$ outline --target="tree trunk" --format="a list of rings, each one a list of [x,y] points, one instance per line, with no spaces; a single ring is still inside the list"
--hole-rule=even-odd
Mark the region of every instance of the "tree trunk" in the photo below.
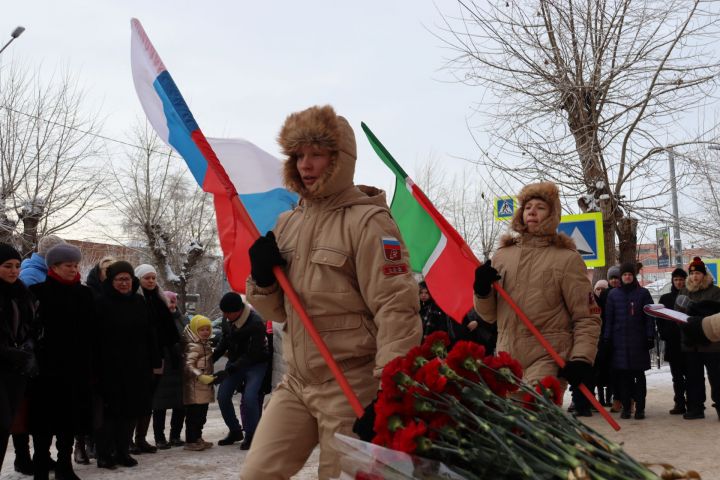
[[[637,230],[638,220],[634,218],[622,216],[617,222],[619,246],[619,259],[620,263],[624,263],[629,262],[634,264],[637,260]]]
[[[23,232],[21,236],[21,250],[20,252],[23,258],[29,257],[37,244],[38,240],[38,225],[42,216],[42,212],[38,212],[25,215],[21,215],[20,218],[23,224]]]

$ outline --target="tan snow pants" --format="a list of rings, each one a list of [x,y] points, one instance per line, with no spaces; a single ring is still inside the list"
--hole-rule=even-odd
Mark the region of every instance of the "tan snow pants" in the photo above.
[[[272,394],[271,400],[264,411],[252,442],[251,448],[243,464],[240,475],[240,480],[287,480],[303,467],[316,445],[320,445],[318,479],[323,480],[338,476],[340,472],[339,455],[333,446],[335,432],[353,436],[352,427],[356,417],[347,399],[334,379],[321,384],[307,384],[288,373]],[[364,365],[349,370],[344,373],[363,406],[367,405],[376,397],[380,382],[373,377],[374,360]]]

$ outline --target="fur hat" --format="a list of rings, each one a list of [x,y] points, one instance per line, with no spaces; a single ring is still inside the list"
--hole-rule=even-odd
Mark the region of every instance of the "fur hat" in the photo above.
[[[681,268],[677,268],[671,273],[671,278],[687,278],[688,274]]]
[[[202,315],[196,315],[191,318],[189,325],[191,330],[198,336],[198,330],[203,327],[208,327],[212,328],[212,323],[209,318]]]
[[[511,226],[513,230],[519,233],[523,233],[527,232],[527,226],[523,221],[523,210],[528,202],[533,199],[540,199],[546,202],[550,209],[548,217],[539,224],[538,235],[555,235],[560,222],[561,214],[561,208],[559,192],[558,186],[551,182],[541,182],[525,186],[519,193],[517,197],[519,206],[513,217]]]
[[[700,272],[703,274],[707,274],[706,266],[700,257],[696,256],[689,265],[688,269],[688,273],[690,273],[696,271]]]
[[[66,243],[63,239],[55,235],[46,235],[41,238],[38,243],[37,250],[38,255],[45,257],[50,250],[57,245]]]
[[[139,279],[141,279],[145,276],[151,273],[157,275],[157,273],[155,269],[152,265],[146,264],[142,264],[138,266],[137,266],[134,271],[135,276]]]
[[[12,246],[8,244],[4,243],[0,243],[0,265],[10,260],[17,260],[21,262],[22,258],[18,251]]]
[[[219,306],[221,311],[225,313],[229,313],[236,312],[240,311],[244,309],[244,303],[241,296],[234,292],[227,292],[221,299]]]
[[[63,242],[52,247],[45,255],[45,260],[48,267],[61,263],[68,262],[80,262],[82,255],[80,249],[74,245],[68,244]]]
[[[132,277],[134,277],[134,270],[132,266],[129,262],[121,260],[122,261],[117,261],[108,266],[106,272],[106,280],[113,281],[114,277],[121,273],[128,273]]]
[[[336,114],[331,106],[314,106],[300,112],[293,113],[287,117],[277,139],[283,154],[287,156],[284,165],[284,182],[288,189],[297,192],[302,198],[322,198],[333,194],[352,186],[357,155],[354,132],[345,118]],[[328,149],[332,155],[332,161],[325,171],[324,176],[307,189],[304,185],[296,165],[296,156],[299,148],[306,145],[313,145]]]
[[[607,272],[607,279],[609,280],[613,278],[618,278],[619,280],[621,276],[620,267],[616,265],[609,268]]]
[[[619,270],[620,270],[621,275],[625,273],[631,273],[636,276],[636,264],[632,262],[626,262],[622,264],[621,265]]]

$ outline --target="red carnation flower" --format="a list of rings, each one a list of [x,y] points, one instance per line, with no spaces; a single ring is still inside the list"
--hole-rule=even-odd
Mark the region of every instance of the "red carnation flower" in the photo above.
[[[405,428],[398,430],[393,436],[390,448],[408,453],[412,453],[417,449],[419,440],[423,437],[427,430],[426,424],[422,421],[414,422],[415,421],[410,421]]]
[[[379,393],[377,402],[375,404],[375,412],[374,431],[379,434],[383,432],[392,432],[399,428],[403,425],[403,416],[407,414],[411,414],[413,410],[407,407],[400,398],[393,396],[384,390]]]
[[[446,332],[440,331],[436,331],[426,337],[422,345],[422,351],[425,357],[429,359],[433,358],[437,356],[444,357],[446,353],[446,349],[450,344],[449,336]]]
[[[458,341],[448,354],[446,361],[448,367],[463,377],[476,382],[479,380],[477,368],[477,360],[481,360],[485,354],[485,348],[473,342],[465,341]]]
[[[497,395],[504,397],[513,392],[519,389],[519,382],[522,376],[522,368],[517,360],[513,359],[507,352],[499,352],[497,356],[493,357],[485,357],[484,362],[488,367],[488,369],[481,369],[481,374],[484,380]]]
[[[535,387],[535,391],[542,396],[550,397],[556,405],[561,406],[564,392],[558,379],[553,376],[546,376],[541,381],[536,383]],[[525,407],[531,410],[535,410],[536,397],[529,393],[524,393],[521,400],[525,405]]]
[[[385,365],[382,372],[381,379],[381,384],[382,390],[394,395],[402,395],[399,386],[403,384],[402,378],[402,374],[407,375],[409,372],[407,368],[406,359],[403,357],[396,357]]]
[[[429,361],[424,355],[423,348],[420,346],[415,346],[405,355],[406,364],[409,368],[409,370],[413,373],[419,368]]]
[[[435,358],[425,364],[415,372],[413,379],[418,382],[426,386],[430,391],[439,393],[444,391],[446,385],[448,380],[445,376],[440,373],[440,368],[442,364],[440,358]]]

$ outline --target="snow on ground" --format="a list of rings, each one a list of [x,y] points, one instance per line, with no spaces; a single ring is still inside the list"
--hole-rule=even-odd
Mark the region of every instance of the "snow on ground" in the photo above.
[[[710,406],[709,392],[705,419],[689,421],[667,413],[673,406],[673,394],[670,374],[667,366],[660,370],[652,370],[647,374],[648,396],[645,421],[619,419],[619,414],[613,414],[622,427],[621,432],[614,432],[599,414],[585,419],[588,424],[610,439],[623,443],[628,452],[643,462],[669,463],[681,469],[696,469],[704,480],[720,479],[720,422],[714,410]],[[76,471],[83,480],[101,479],[116,480],[126,479],[151,480],[168,480],[178,478],[192,480],[235,479],[247,452],[240,451],[237,445],[223,447],[215,446],[209,450],[201,452],[190,452],[175,448],[153,454],[136,456],[141,465],[132,469],[123,468],[113,471],[98,469],[94,465],[76,467]],[[210,409],[204,435],[205,440],[215,442],[225,436],[226,430],[215,403]],[[14,472],[12,466],[14,455],[11,444],[0,475],[1,480],[26,480],[30,478]],[[293,480],[308,480],[316,478],[318,454],[317,448],[300,473]],[[565,400],[565,405],[569,404],[569,393]]]

